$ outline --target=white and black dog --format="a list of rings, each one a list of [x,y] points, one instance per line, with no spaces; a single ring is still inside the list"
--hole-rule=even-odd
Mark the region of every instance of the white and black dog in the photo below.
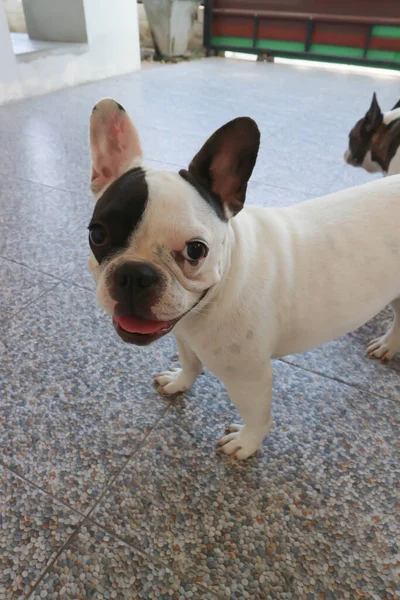
[[[374,92],[370,107],[365,116],[356,123],[349,134],[349,146],[344,155],[345,160],[348,164],[358,167],[362,167],[370,173],[380,172],[385,175],[400,174],[400,99],[390,111],[382,113]]]
[[[271,359],[307,350],[338,337],[362,325],[390,302],[396,316],[388,333],[370,343],[368,353],[389,360],[400,349],[400,177],[387,178],[287,208],[270,209],[244,205],[247,185],[255,164],[260,142],[260,131],[252,118],[237,118],[215,131],[184,171],[174,172],[144,167],[138,134],[124,109],[111,98],[98,102],[91,116],[92,188],[97,200],[89,228],[89,240],[92,254],[89,263],[95,277],[99,303],[112,318],[116,332],[126,342],[145,346],[173,330],[178,344],[181,368],[158,374],[155,379],[164,394],[174,394],[190,388],[205,365],[222,380],[245,425],[233,424],[218,443],[224,452],[243,460],[256,452],[271,426],[272,372]]]

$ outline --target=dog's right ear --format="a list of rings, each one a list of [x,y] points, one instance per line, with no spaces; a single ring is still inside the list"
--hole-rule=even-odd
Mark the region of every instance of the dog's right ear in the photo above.
[[[245,200],[247,184],[255,165],[260,143],[260,132],[256,123],[250,117],[239,117],[227,123],[216,131],[206,142],[190,163],[189,168],[190,175],[204,188],[217,198],[223,208],[226,219],[236,215],[243,207]],[[186,171],[180,171],[181,175],[185,177]]]
[[[369,109],[365,115],[363,124],[363,128],[366,133],[370,133],[376,129],[382,122],[383,118],[383,114],[378,103],[376,93],[374,92],[371,104]]]
[[[97,197],[103,189],[131,168],[141,166],[143,159],[139,136],[127,113],[123,107],[113,99],[103,99],[97,103],[93,109],[90,119],[90,142],[92,161],[91,190]]]

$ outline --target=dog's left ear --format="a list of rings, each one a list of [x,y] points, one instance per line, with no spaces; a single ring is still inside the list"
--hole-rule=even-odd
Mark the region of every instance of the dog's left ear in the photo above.
[[[235,215],[243,208],[248,181],[255,165],[260,143],[260,132],[256,123],[250,117],[240,117],[229,122],[216,131],[207,141],[191,162],[189,166],[189,172],[196,181],[209,192],[218,198],[223,204],[225,213],[228,218]]]
[[[393,106],[391,110],[394,110],[400,108],[400,98],[394,106]]]
[[[371,133],[375,129],[381,124],[383,119],[383,115],[379,105],[377,99],[376,93],[374,92],[371,104],[369,109],[366,114],[364,118],[364,122],[363,127],[367,133]]]
[[[143,157],[138,133],[124,108],[113,99],[106,98],[98,102],[93,109],[90,119],[90,141],[92,160],[91,189],[95,195],[99,195],[106,186],[117,179],[128,170],[142,164]]]

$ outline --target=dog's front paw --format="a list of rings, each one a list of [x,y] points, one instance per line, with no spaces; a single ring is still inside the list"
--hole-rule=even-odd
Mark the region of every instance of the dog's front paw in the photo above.
[[[367,352],[369,356],[379,358],[383,361],[390,361],[399,350],[399,344],[400,342],[398,334],[397,337],[392,331],[379,338],[372,340],[369,344],[367,348]]]
[[[183,392],[188,390],[193,384],[193,380],[189,380],[189,379],[181,368],[173,368],[173,369],[156,374],[154,378],[155,383],[159,386],[159,390],[161,394],[171,395]]]
[[[225,454],[233,456],[239,460],[244,460],[256,453],[262,441],[263,437],[254,432],[252,432],[244,425],[232,424],[226,426],[227,435],[226,435],[217,441],[218,451],[223,451]]]

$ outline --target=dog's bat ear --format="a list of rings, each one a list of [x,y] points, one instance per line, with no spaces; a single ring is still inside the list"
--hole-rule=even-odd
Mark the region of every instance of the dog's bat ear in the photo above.
[[[363,126],[365,132],[369,133],[376,129],[382,122],[383,118],[383,115],[378,102],[377,99],[376,93],[374,92],[372,100],[370,107],[365,116]]]
[[[400,108],[400,98],[394,106],[393,106],[391,110],[396,110],[394,109]]]
[[[127,113],[123,107],[113,99],[103,99],[95,105],[90,118],[90,143],[92,159],[91,190],[96,196],[109,184],[114,181],[129,169],[142,164],[143,158],[139,136]]]
[[[256,123],[249,117],[240,117],[229,122],[216,131],[206,142],[190,163],[189,171],[197,182],[220,200],[223,204],[227,218],[233,216],[239,212],[243,207],[245,200],[247,184],[255,165],[260,143],[260,132]]]

